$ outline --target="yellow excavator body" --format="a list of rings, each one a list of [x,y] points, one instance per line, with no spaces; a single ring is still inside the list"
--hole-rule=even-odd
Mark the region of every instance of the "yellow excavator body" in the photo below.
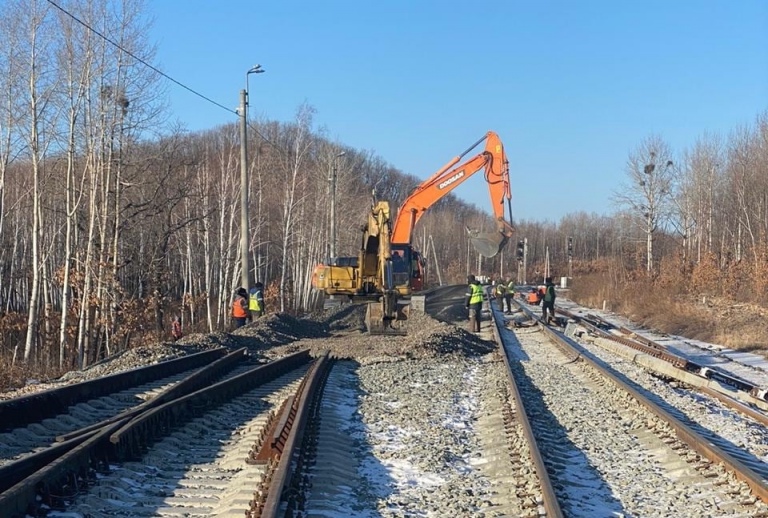
[[[354,302],[367,302],[365,322],[370,334],[403,335],[407,333],[407,321],[409,313],[408,298],[411,294],[410,275],[410,246],[391,246],[391,220],[389,203],[385,201],[373,202],[367,222],[361,229],[363,233],[361,248],[357,258],[333,258],[332,262],[337,264],[319,264],[313,273],[312,283],[315,288],[323,291],[328,295],[347,296]]]

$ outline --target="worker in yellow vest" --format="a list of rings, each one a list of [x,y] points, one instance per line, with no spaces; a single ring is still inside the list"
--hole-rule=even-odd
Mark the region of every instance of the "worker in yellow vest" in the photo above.
[[[265,311],[264,294],[264,287],[263,282],[257,281],[254,287],[249,290],[249,309],[252,318],[263,316]]]
[[[514,297],[515,291],[515,282],[511,279],[507,282],[507,287],[504,298],[505,300],[507,309],[506,313],[511,315],[512,309],[512,301]]]
[[[479,281],[477,281],[474,275],[468,275],[468,290],[466,294],[465,305],[469,310],[469,315],[471,327],[471,332],[480,333],[481,313],[483,298],[483,289]]]

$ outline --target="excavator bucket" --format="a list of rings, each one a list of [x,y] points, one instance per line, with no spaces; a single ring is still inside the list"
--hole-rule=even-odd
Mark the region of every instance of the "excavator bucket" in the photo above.
[[[477,252],[482,255],[489,258],[493,257],[499,253],[507,243],[508,238],[499,232],[481,233],[478,231],[468,229],[470,241]]]
[[[370,335],[397,335],[402,336],[407,334],[407,321],[409,314],[409,305],[399,306],[393,315],[388,315],[385,306],[382,302],[370,302],[367,306],[365,322]]]

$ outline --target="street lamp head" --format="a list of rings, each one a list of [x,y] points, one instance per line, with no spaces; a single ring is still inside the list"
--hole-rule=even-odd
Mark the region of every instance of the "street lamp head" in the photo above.
[[[341,157],[346,155],[346,151],[342,151],[340,152],[335,156],[337,157]]]
[[[261,67],[261,65],[260,64],[256,64],[258,65],[254,65],[251,69],[248,70],[247,74],[258,73],[263,73],[264,71]]]

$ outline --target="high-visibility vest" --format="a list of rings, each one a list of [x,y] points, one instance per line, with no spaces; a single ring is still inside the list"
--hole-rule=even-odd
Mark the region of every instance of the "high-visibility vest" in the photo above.
[[[501,284],[497,284],[495,288],[497,296],[498,295],[502,295],[505,293],[505,289],[506,289],[504,285],[500,283]]]
[[[509,283],[507,289],[509,293],[514,294],[515,290],[515,285],[513,281],[509,281],[511,282]]]
[[[482,287],[478,284],[470,284],[471,291],[470,304],[475,304],[482,303],[483,299],[483,292]]]
[[[263,295],[260,289],[258,289],[249,293],[249,309],[252,311],[261,311],[262,307]]]
[[[245,300],[242,296],[238,296],[233,300],[232,310],[232,314],[233,318],[246,318],[247,314],[245,308],[243,307],[243,303]]]

